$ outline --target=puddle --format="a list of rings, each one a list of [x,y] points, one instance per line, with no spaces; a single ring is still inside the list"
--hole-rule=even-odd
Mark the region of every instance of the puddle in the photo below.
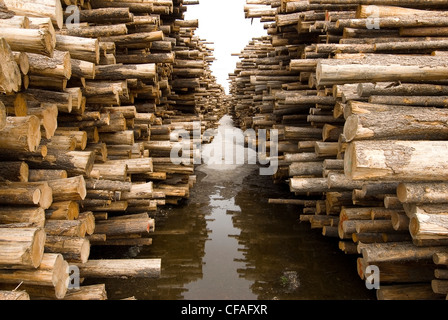
[[[109,299],[119,299],[134,296],[139,300],[224,300],[228,299],[239,300],[330,300],[375,299],[375,292],[367,290],[363,281],[356,274],[356,257],[345,255],[338,247],[338,239],[323,238],[319,230],[310,229],[309,224],[299,222],[300,208],[296,206],[268,204],[268,198],[284,198],[290,195],[287,186],[273,184],[271,177],[259,175],[258,165],[208,164],[203,163],[196,168],[197,181],[188,200],[178,207],[164,206],[156,216],[156,232],[152,235],[153,245],[143,248],[92,248],[91,257],[117,258],[125,256],[140,258],[162,258],[161,278],[157,279],[88,279],[92,283],[105,283]],[[231,119],[224,117],[219,130],[232,127]],[[212,142],[221,144],[223,140],[216,139]]]

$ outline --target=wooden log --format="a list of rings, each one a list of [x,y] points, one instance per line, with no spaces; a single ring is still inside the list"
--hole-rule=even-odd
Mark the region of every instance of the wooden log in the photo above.
[[[104,234],[107,236],[120,235],[141,233],[149,233],[154,227],[154,222],[152,219],[144,218],[138,218],[140,219],[109,220],[111,219],[96,222],[95,232],[100,234]]]
[[[55,47],[54,40],[55,35],[54,33],[54,29],[51,29],[44,25],[43,25],[36,29],[5,28],[2,28],[2,36],[8,43],[12,51],[18,51],[39,54],[46,56],[51,57],[53,56]]]
[[[164,35],[163,31],[159,31],[149,32],[145,32],[130,34],[121,35],[105,37],[101,37],[99,41],[106,42],[114,42],[117,48],[136,49],[143,49],[148,48],[152,42],[157,41],[164,40]]]
[[[132,182],[125,182],[110,180],[103,180],[87,179],[86,182],[86,188],[89,190],[101,190],[122,191],[130,191],[132,186]]]
[[[46,17],[50,18],[54,25],[58,27],[58,28],[62,28],[63,24],[63,13],[62,6],[60,1],[52,0],[39,0],[27,1],[19,0],[21,1],[6,0],[4,3],[8,9],[13,12],[17,15],[33,17]]]
[[[77,37],[65,35],[61,35],[57,34],[56,37],[56,49],[62,51],[68,51],[71,58],[98,64],[100,58],[99,43],[98,39],[92,39],[81,37]]]
[[[47,220],[45,224],[45,232],[49,235],[57,236],[80,237],[84,237],[86,233],[86,228],[85,224],[78,220]]]
[[[27,182],[29,175],[29,168],[26,162],[20,161],[1,161],[0,174],[0,179],[11,181],[22,182]]]
[[[156,68],[155,64],[150,63],[148,64],[142,64],[126,65],[120,64],[112,65],[96,66],[95,73],[95,78],[98,80],[124,80],[129,78],[134,79],[139,79],[145,81],[154,81],[156,77]]]
[[[50,150],[47,155],[44,159],[35,158],[33,159],[29,159],[29,165],[31,168],[46,169],[51,169],[66,170],[69,176],[73,176],[82,175],[85,177],[89,177],[93,167],[93,163],[95,159],[95,152],[91,151],[74,151],[62,152],[58,150]]]
[[[29,62],[29,71],[30,75],[35,75],[40,76],[62,78],[67,80],[71,78],[72,72],[70,53],[66,51],[65,52],[56,50],[51,58],[38,54],[29,53],[27,54]]]
[[[64,259],[61,254],[53,253],[44,253],[40,264],[38,268],[33,270],[0,270],[0,282],[16,284],[21,283],[25,286],[30,285],[49,287],[54,289],[56,297],[62,298],[65,294],[68,286],[67,284],[68,274],[68,264]]]
[[[30,300],[30,297],[28,293],[24,291],[7,291],[1,290],[0,293],[0,300],[9,300],[13,301],[14,300]]]
[[[444,96],[448,94],[448,87],[443,85],[425,84],[421,83],[419,84],[409,83],[405,83],[394,85],[389,82],[384,83],[379,83],[375,84],[371,83],[362,83],[358,84],[357,92],[361,97],[380,96]]]
[[[404,203],[447,203],[448,188],[448,184],[442,182],[426,183],[410,183],[400,183],[397,188],[397,196],[400,201]]]
[[[114,24],[121,23],[127,23],[133,21],[134,15],[130,12],[129,8],[124,7],[120,8],[103,7],[103,8],[87,10],[80,10],[79,19],[82,24],[82,22],[95,23],[99,23],[103,24],[105,22]],[[68,18],[69,14],[67,12],[64,18]]]
[[[56,253],[62,255],[65,260],[70,263],[84,263],[88,260],[90,253],[90,241],[83,237],[61,236],[47,235],[45,243],[45,253]]]
[[[46,235],[43,228],[0,228],[0,269],[36,269],[41,263],[44,252],[44,246]]]
[[[58,115],[58,109],[57,105],[53,104],[48,104],[44,103],[40,105],[40,107],[34,106],[30,107],[27,111],[28,115],[33,115],[37,116],[40,120],[42,128],[44,129],[40,135],[47,139],[51,139],[53,137],[58,125],[57,119]]]
[[[448,146],[445,142],[441,141],[355,141],[349,144],[345,154],[345,173],[347,177],[356,180],[366,180],[373,179],[387,181],[400,179],[403,181],[411,181],[432,180],[439,181],[445,178],[444,159],[445,151]]]
[[[306,175],[315,176],[322,176],[322,172],[323,170],[322,166],[322,162],[293,162],[289,167],[289,175],[290,177],[295,176],[308,176]]]
[[[97,179],[102,179],[116,181],[126,181],[127,177],[128,177],[127,166],[124,164],[118,166],[116,165],[110,165],[110,164],[106,162],[107,163],[95,163],[93,166],[92,172],[92,176]]]
[[[1,199],[0,202],[4,204],[23,205],[39,206],[46,209],[50,206],[53,200],[52,195],[52,190],[49,186],[47,182],[6,182],[0,188]]]
[[[447,107],[446,96],[389,96],[385,96],[373,95],[375,96],[370,96],[368,101],[375,104],[397,105],[420,106]]]
[[[406,211],[410,215],[409,231],[413,238],[418,239],[433,239],[446,238],[448,234],[447,232],[448,222],[448,216],[446,211],[441,208],[437,207],[432,208],[428,205],[426,206],[414,206],[413,210]]]
[[[53,189],[53,198],[55,202],[62,201],[69,201],[84,200],[86,196],[86,188],[85,181],[83,176],[77,176],[63,179],[51,180],[48,181],[49,186]]]
[[[45,222],[45,210],[40,207],[18,207],[14,206],[10,207],[6,206],[0,207],[0,224],[19,223],[31,223],[35,227],[43,227]]]
[[[59,111],[69,113],[71,113],[73,108],[72,97],[68,92],[59,92],[47,90],[30,88],[22,92],[27,100],[29,105],[36,104],[40,107],[42,103],[56,104]]]
[[[50,180],[60,179],[67,178],[67,172],[64,170],[49,170],[41,169],[43,170],[33,169],[29,169],[28,180],[30,182],[36,182]]]
[[[69,289],[66,294],[62,300],[74,300],[78,301],[87,300],[107,300],[107,294],[105,284],[95,284],[93,285],[88,285],[80,286],[79,289]]]
[[[94,233],[95,227],[95,217],[92,211],[84,211],[79,214],[78,220],[82,221],[86,227],[86,233],[87,235],[91,235]]]
[[[78,28],[70,28],[61,30],[58,34],[73,36],[78,37],[95,38],[116,36],[123,35],[127,34],[128,30],[125,23],[120,24],[106,25],[91,26],[93,25],[82,26]]]
[[[41,138],[40,121],[38,117],[31,115],[32,116],[18,117],[7,117],[6,121],[6,125],[2,131],[0,131],[0,149],[15,151],[22,151],[35,152],[39,146]]]
[[[129,278],[156,278],[160,277],[161,259],[119,259],[115,260],[111,259],[107,259],[95,260],[91,259],[83,264],[76,264],[79,268],[81,277],[90,278],[117,278],[125,276]]]
[[[151,181],[147,183],[138,183],[133,184],[130,191],[123,191],[121,195],[121,199],[123,200],[152,198],[153,192],[153,182]]]
[[[365,244],[360,248],[363,258],[369,263],[392,261],[402,261],[425,260],[431,260],[434,253],[447,253],[447,249],[444,247],[433,246],[423,247],[419,247],[407,242],[387,243]]]
[[[407,284],[389,285],[381,286],[379,290],[377,290],[377,299],[380,300],[434,300],[441,299],[439,295],[435,294],[432,289],[430,284],[426,283],[421,284]]]
[[[444,298],[448,293],[448,281],[446,280],[435,279],[431,281],[431,286],[435,294],[442,294]]]
[[[289,184],[291,192],[325,192],[329,190],[329,189],[326,178],[299,178],[293,177],[292,179],[291,177]]]
[[[390,140],[394,139],[413,140],[443,140],[446,133],[443,124],[446,114],[443,109],[433,108],[417,108],[398,106],[375,105],[364,103],[355,102],[351,103],[351,110],[358,114],[349,116],[346,120],[343,133],[347,141],[371,139],[382,140],[386,139]],[[393,122],[387,119],[394,118]]]
[[[433,262],[438,265],[448,265],[448,254],[444,253],[434,253],[433,258]]]
[[[69,200],[67,201],[59,201],[53,202],[51,206],[45,211],[45,215],[46,219],[50,220],[54,219],[55,220],[73,220],[78,218],[79,214],[79,206],[77,202]]]
[[[438,61],[433,57],[425,57],[417,63],[408,57],[401,55],[392,55],[379,54],[372,56],[366,55],[360,59],[329,59],[319,61],[316,71],[316,76],[318,85],[327,85],[351,83],[372,82],[401,81],[405,82],[409,81],[413,82],[421,80],[439,80],[443,79],[444,69],[446,66],[442,62]],[[380,64],[378,59],[382,59]]]
[[[14,58],[14,56],[10,46],[5,38],[1,37],[0,42],[0,92],[8,94],[13,92],[17,92],[21,89],[22,81],[19,68]]]

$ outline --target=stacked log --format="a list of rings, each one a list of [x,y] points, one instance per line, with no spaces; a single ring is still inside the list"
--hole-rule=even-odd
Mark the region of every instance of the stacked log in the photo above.
[[[323,235],[337,239],[341,250],[348,254],[358,255],[358,274],[365,282],[367,266],[379,266],[381,286],[377,291],[378,299],[442,299],[447,297],[444,259],[440,258],[446,254],[445,166],[445,72],[446,64],[443,59],[446,37],[443,31],[446,11],[434,1],[422,2],[309,0],[305,1],[264,1],[260,8],[271,7],[275,13],[259,17],[266,22],[267,37],[254,39],[239,55],[240,60],[234,73],[230,74],[232,99],[232,112],[242,128],[278,130],[278,169],[273,178],[275,183],[288,183],[293,197],[283,203],[299,203],[303,208],[299,219],[310,222],[312,228],[321,229]],[[257,6],[257,1],[247,0],[252,9]],[[270,77],[262,77],[264,70],[269,70]]]
[[[198,122],[200,144],[204,130],[213,127],[223,112],[219,106],[224,97],[223,90],[211,73],[210,65],[213,61],[213,51],[206,42],[193,35],[198,21],[184,21],[183,14],[187,8],[182,1],[146,1],[141,3],[93,0],[76,2],[78,17],[67,11],[69,3],[58,0],[40,0],[33,6],[21,1],[5,1],[7,13],[0,20],[1,37],[0,110],[0,138],[1,162],[0,179],[4,182],[0,192],[0,226],[8,235],[8,245],[14,252],[5,249],[4,268],[15,270],[10,276],[0,277],[1,290],[17,292],[18,279],[24,279],[21,287],[33,299],[106,299],[105,287],[82,286],[77,289],[69,287],[69,267],[79,267],[81,278],[93,276],[83,271],[93,261],[89,258],[91,246],[144,246],[152,243],[149,233],[154,232],[156,212],[160,206],[179,203],[188,196],[195,180],[193,164],[185,166],[171,164],[170,150],[182,139],[174,134],[176,130],[193,130]],[[135,270],[135,277],[158,277],[160,270],[160,259],[136,261],[142,266]],[[129,274],[132,263],[112,261],[117,266],[112,274],[94,275],[98,278]],[[22,240],[20,234],[33,231],[37,239]],[[4,293],[5,298],[14,296]]]

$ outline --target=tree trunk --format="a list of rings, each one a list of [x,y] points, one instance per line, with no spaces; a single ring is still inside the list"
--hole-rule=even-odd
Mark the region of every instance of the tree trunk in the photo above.
[[[397,188],[397,195],[399,200],[404,203],[446,203],[448,196],[448,184],[443,182],[425,183],[400,183]]]
[[[64,259],[62,255],[57,253],[44,253],[42,259],[40,266],[34,270],[0,270],[0,282],[16,284],[22,283],[25,286],[20,288],[24,290],[26,285],[30,285],[48,287],[54,288],[56,297],[62,298],[65,294],[68,287],[66,281],[68,277],[68,264]]]
[[[40,144],[41,138],[40,119],[32,114],[31,116],[19,117],[7,117],[5,128],[0,133],[0,149],[9,150],[9,152],[22,151],[35,152]]]
[[[19,68],[14,58],[11,48],[6,39],[0,37],[0,92],[3,93],[9,94],[14,92],[18,92],[21,88],[22,80]],[[0,120],[0,124],[3,123]],[[1,129],[2,125],[0,125]]]
[[[62,236],[58,236],[48,235],[46,239],[45,246],[45,253],[54,253],[61,254],[67,262],[72,263],[83,263],[87,262],[90,254],[90,243],[88,239],[82,237]]]
[[[30,75],[35,75],[40,76],[62,78],[67,80],[71,78],[72,72],[71,61],[69,52],[55,51],[51,58],[38,54],[28,53],[29,67],[29,71]]]
[[[57,236],[78,237],[84,237],[86,233],[86,226],[82,221],[78,220],[47,220],[45,224],[45,232],[49,235]]]
[[[349,144],[345,154],[345,173],[347,177],[356,180],[387,180],[418,181],[427,180],[439,181],[448,177],[446,174],[446,151],[448,144],[443,141],[355,141]]]
[[[371,139],[380,140],[401,140],[445,140],[448,136],[448,131],[444,125],[448,117],[448,113],[445,109],[433,108],[422,108],[398,106],[375,105],[355,102],[351,104],[352,115],[347,118],[344,128],[344,135],[347,141]],[[352,113],[357,112],[357,114]]]
[[[120,64],[112,65],[96,66],[95,75],[96,73],[95,80],[124,80],[129,78],[134,79],[139,79],[145,81],[154,81],[156,77],[156,68],[155,64],[150,63],[148,64],[134,64],[126,65]]]
[[[7,291],[1,290],[0,293],[0,300],[12,300],[10,301],[17,300],[30,300],[29,294],[27,292],[23,291]]]
[[[400,243],[368,244],[363,245],[361,252],[364,259],[369,263],[392,261],[397,261],[395,262],[404,261],[427,260],[432,259],[434,253],[447,253],[448,249],[445,247],[434,246],[422,247],[418,247],[411,243],[405,242]]]
[[[82,286],[78,289],[69,289],[66,294],[63,300],[74,300],[78,301],[87,300],[107,300],[107,295],[106,291],[105,284],[97,284],[95,285]]]
[[[434,57],[420,57],[418,61],[404,55],[392,55],[380,54],[370,55],[366,54],[364,58],[356,59],[332,59],[320,60],[316,69],[317,85],[329,85],[351,83],[376,82],[396,81],[411,82],[422,80],[443,80],[448,67],[440,58]]]
[[[0,228],[0,269],[36,269],[41,263],[44,252],[44,246],[46,235],[43,228]]]
[[[87,192],[86,187],[85,181],[83,176],[76,176],[71,178],[52,180],[47,181],[49,185],[53,190],[53,198],[55,202],[62,201],[70,201],[84,200]]]
[[[81,277],[90,278],[118,278],[124,276],[134,278],[158,278],[160,275],[161,263],[161,259],[128,259],[130,260],[122,259],[115,260],[109,259],[102,259],[100,260],[90,260],[83,264],[76,264],[79,268]]]
[[[95,229],[95,233],[106,234],[106,236],[119,235],[134,234],[149,233],[155,222],[151,219],[145,218],[140,218],[138,219],[125,219],[111,220],[97,221]]]
[[[71,58],[86,61],[97,64],[99,63],[100,56],[99,45],[99,39],[93,39],[63,35],[56,35],[56,49],[60,51],[68,51]]]
[[[61,201],[53,202],[49,209],[45,210],[45,215],[47,220],[73,220],[78,218],[79,214],[79,206],[77,202],[69,200],[70,201]]]
[[[8,43],[12,51],[19,51],[23,52],[40,54],[49,57],[53,57],[54,52],[55,48],[54,43],[54,29],[50,30],[47,26],[43,25],[36,29],[5,28],[2,28],[2,36]]]
[[[40,207],[10,207],[4,206],[0,208],[0,224],[19,223],[31,223],[35,227],[44,227],[45,221],[45,210]]]
[[[4,161],[0,163],[0,179],[2,179],[14,182],[28,182],[29,172],[29,168],[26,162],[20,161]]]

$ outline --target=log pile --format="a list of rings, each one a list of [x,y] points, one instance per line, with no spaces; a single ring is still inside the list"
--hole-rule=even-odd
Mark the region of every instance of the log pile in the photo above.
[[[180,140],[175,130],[191,131],[198,126],[200,144],[204,130],[213,127],[222,114],[223,90],[211,73],[210,65],[213,61],[213,50],[208,47],[208,43],[194,35],[198,21],[183,21],[188,2],[151,0],[141,2],[92,0],[82,1],[38,0],[29,5],[27,1],[4,1],[0,17],[0,168],[0,237],[4,240],[0,249],[0,288],[5,299],[43,299],[108,299],[104,285],[82,286],[77,290],[69,288],[70,266],[77,266],[81,277],[116,277],[124,274],[136,277],[158,277],[160,272],[160,259],[133,261],[108,261],[110,269],[105,268],[101,261],[89,259],[91,246],[112,245],[151,245],[149,234],[155,227],[155,214],[160,206],[177,203],[188,196],[195,181],[193,165],[173,165],[170,160],[170,151]]]
[[[322,230],[322,235],[338,239],[340,249],[346,253],[358,255],[357,268],[361,280],[367,280],[366,267],[374,265],[379,267],[381,285],[377,292],[377,299],[443,299],[447,297],[446,259],[448,250],[446,208],[446,105],[446,49],[447,34],[446,5],[436,1],[344,1],[318,0],[296,1],[247,1],[246,17],[257,17],[266,22],[267,36],[253,39],[239,55],[240,59],[234,72],[230,74],[233,114],[242,128],[277,130],[279,170],[273,176],[274,183],[288,183],[293,199],[271,200],[275,202],[299,204],[303,207],[300,220],[309,222],[311,227]]]

